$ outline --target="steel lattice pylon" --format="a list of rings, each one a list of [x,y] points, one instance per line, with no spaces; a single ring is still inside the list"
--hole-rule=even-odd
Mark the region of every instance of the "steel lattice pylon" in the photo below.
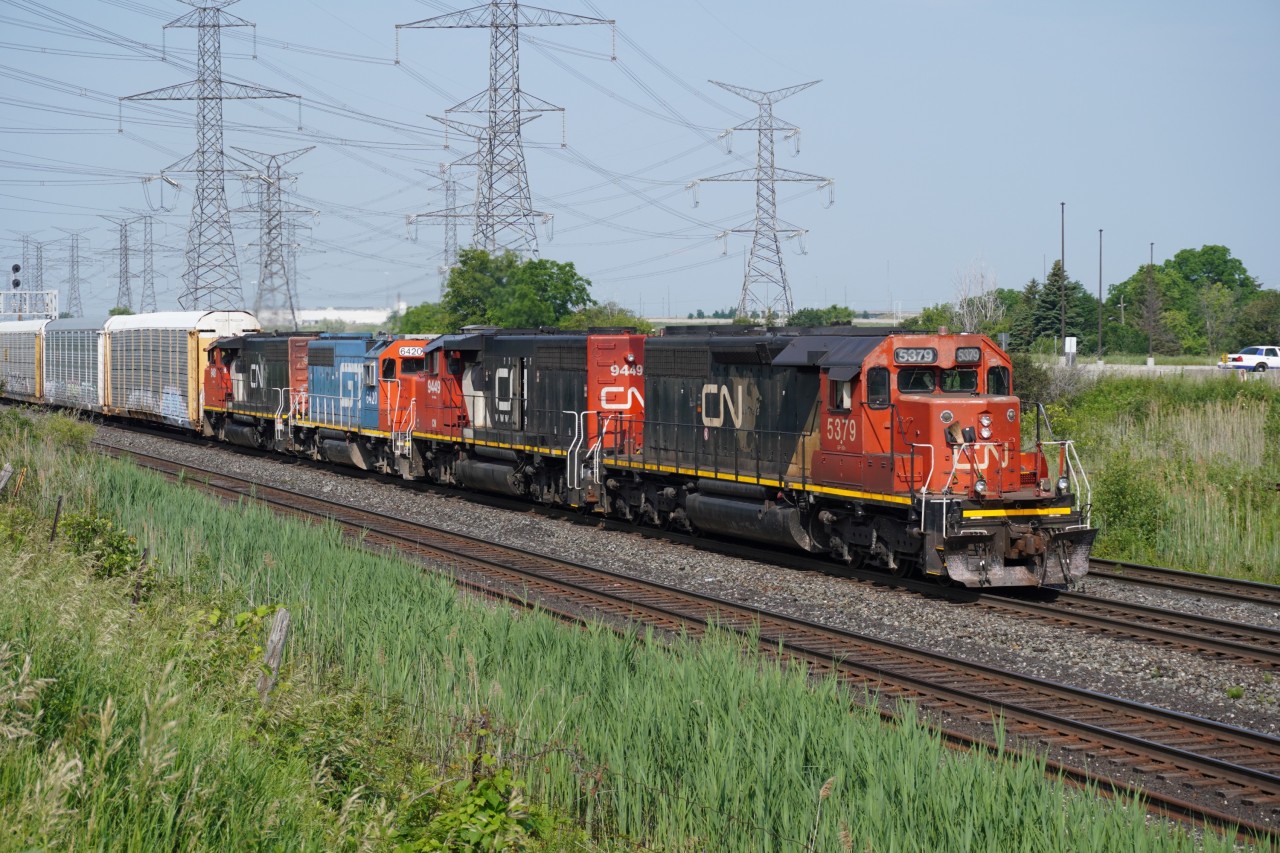
[[[541,112],[564,110],[521,91],[519,81],[519,29],[531,27],[614,24],[614,21],[575,15],[533,7],[522,7],[514,0],[493,0],[490,4],[397,26],[397,30],[411,28],[483,28],[491,30],[489,88],[446,111],[488,115],[486,126],[477,127],[446,118],[442,120],[446,126],[479,138],[479,152],[456,162],[473,165],[478,169],[473,240],[475,245],[492,253],[508,250],[532,256],[539,254],[521,133],[523,125]]]
[[[80,292],[80,261],[81,241],[84,232],[59,229],[65,232],[69,238],[68,259],[67,300],[65,311],[72,317],[81,317],[83,313]]]
[[[133,220],[123,218],[119,219],[104,217],[118,226],[118,287],[115,307],[132,310],[132,304],[131,281],[137,274],[131,271],[131,258],[129,226]]]
[[[755,119],[736,126],[732,130],[756,130],[758,135],[756,168],[700,179],[704,181],[737,182],[748,181],[756,183],[756,212],[752,225],[731,229],[731,233],[749,233],[754,235],[737,312],[738,316],[749,316],[758,305],[765,320],[774,317],[783,320],[794,312],[794,305],[782,258],[778,237],[779,233],[801,235],[804,230],[792,227],[780,228],[777,212],[776,182],[810,182],[830,187],[831,179],[775,167],[774,134],[779,131],[794,133],[799,129],[795,126],[773,116],[773,104],[821,82],[817,81],[766,92],[713,81],[709,82],[759,105],[759,114]]]
[[[444,225],[443,261],[438,269],[441,276],[441,292],[451,269],[458,265],[458,247],[457,224],[459,219],[474,217],[475,208],[473,204],[459,206],[457,200],[459,181],[453,172],[451,164],[440,163],[437,175],[439,184],[434,188],[443,191],[445,204],[442,209],[423,213],[411,214],[406,217],[406,225],[411,229],[418,220],[423,219],[442,220]]]
[[[202,5],[197,5],[198,0],[181,0],[193,7],[193,11],[167,24],[165,28],[197,28],[199,47],[197,80],[127,97],[120,100],[197,100],[197,152],[168,168],[166,172],[194,171],[198,177],[186,251],[186,269],[183,276],[184,290],[178,301],[186,309],[232,310],[244,307],[225,187],[225,154],[223,146],[222,100],[228,99],[290,98],[296,95],[263,88],[225,82],[221,77],[220,28],[253,25],[222,10],[238,0],[208,0]]]
[[[285,219],[286,214],[298,213],[315,214],[313,210],[285,203],[283,199],[283,183],[290,176],[283,172],[283,166],[313,149],[313,146],[280,154],[266,154],[236,147],[236,151],[263,169],[262,173],[250,177],[258,183],[258,204],[256,208],[260,215],[259,243],[260,257],[258,285],[254,300],[254,312],[266,325],[287,322],[289,328],[297,328],[297,298],[285,250],[286,238]]]

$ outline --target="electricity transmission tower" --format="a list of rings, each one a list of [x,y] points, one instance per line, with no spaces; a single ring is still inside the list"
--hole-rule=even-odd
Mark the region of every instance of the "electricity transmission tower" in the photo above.
[[[442,122],[447,126],[479,139],[479,152],[456,162],[478,167],[473,241],[477,247],[493,253],[510,250],[536,257],[539,252],[521,134],[523,125],[539,113],[564,109],[522,92],[519,81],[519,29],[530,27],[565,26],[604,24],[614,25],[614,21],[570,14],[533,7],[522,7],[514,0],[492,0],[486,5],[397,26],[397,56],[399,30],[413,28],[481,28],[490,30],[490,65],[488,89],[450,108]],[[446,117],[455,112],[487,115],[487,125],[478,128]]]
[[[222,10],[238,0],[197,0],[182,0],[194,10],[165,25],[169,28],[197,28],[199,47],[197,80],[120,99],[124,101],[166,100],[197,100],[197,152],[164,171],[196,171],[197,183],[187,245],[183,292],[178,301],[183,308],[225,310],[242,308],[243,299],[225,190],[225,152],[223,146],[222,100],[298,97],[288,93],[224,81],[221,76],[220,28],[253,25],[249,22]]]
[[[237,147],[233,149],[264,170],[248,177],[257,183],[258,199],[255,209],[260,213],[259,243],[260,263],[257,291],[254,298],[254,313],[265,323],[276,324],[287,322],[289,328],[297,328],[297,307],[296,290],[286,256],[286,236],[292,241],[292,234],[286,234],[285,215],[301,213],[312,214],[316,212],[283,201],[283,183],[292,176],[283,172],[282,166],[315,148],[312,146],[280,154],[264,154]]]
[[[67,296],[66,312],[72,317],[83,317],[83,312],[80,293],[80,254],[83,231],[72,231],[64,229],[60,229],[69,236],[68,260]]]
[[[475,206],[471,204],[459,206],[457,200],[459,181],[451,169],[451,164],[439,164],[437,179],[439,183],[433,189],[442,191],[444,195],[444,207],[438,210],[424,213],[406,215],[406,225],[411,227],[420,219],[435,219],[442,220],[444,224],[444,237],[443,260],[437,271],[441,274],[441,283],[442,289],[450,270],[457,265],[458,251],[457,223],[459,219],[470,218],[474,215]]]
[[[752,182],[756,183],[756,212],[753,224],[732,229],[731,233],[749,233],[754,235],[737,312],[738,316],[748,316],[757,309],[765,319],[775,316],[784,320],[794,312],[794,305],[781,254],[778,235],[801,236],[805,230],[790,226],[780,230],[777,212],[776,183],[781,182],[812,182],[828,188],[833,184],[831,179],[775,167],[774,134],[781,131],[791,135],[798,133],[799,128],[773,115],[773,104],[821,82],[816,81],[767,92],[711,81],[715,85],[757,104],[760,112],[756,118],[737,126],[731,130],[755,130],[758,135],[756,168],[701,179],[701,181]]]
[[[155,292],[154,247],[153,231],[154,217],[150,212],[129,208],[125,209],[134,214],[135,218],[129,221],[130,225],[139,222],[143,223],[143,247],[142,251],[143,269],[141,274],[142,282],[142,288],[139,303],[139,313],[149,313],[157,311],[157,304]]]
[[[119,239],[118,248],[118,287],[115,307],[124,308],[132,310],[131,279],[137,277],[137,273],[131,271],[130,260],[130,237],[129,226],[134,220],[122,218],[117,219],[103,216],[118,226]]]

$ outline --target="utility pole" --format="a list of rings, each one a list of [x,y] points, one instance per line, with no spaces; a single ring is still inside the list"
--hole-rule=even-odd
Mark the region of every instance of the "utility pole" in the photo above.
[[[755,305],[759,306],[766,321],[774,314],[782,321],[794,313],[793,301],[782,258],[778,238],[779,232],[801,237],[805,231],[794,226],[780,230],[777,212],[776,182],[816,182],[820,188],[833,186],[833,180],[824,177],[776,168],[774,153],[774,134],[780,130],[793,137],[800,128],[774,116],[773,105],[820,82],[816,81],[766,92],[713,81],[711,83],[759,105],[757,118],[731,129],[757,131],[757,164],[755,168],[700,179],[700,181],[735,182],[754,182],[756,186],[756,213],[752,224],[731,229],[732,233],[752,233],[752,245],[737,312],[738,316],[748,316]]]
[[[1098,343],[1097,360],[1100,365],[1103,361],[1103,312],[1104,306],[1102,288],[1102,280],[1103,234],[1103,229],[1099,229],[1099,262],[1098,295],[1099,306],[1098,313]]]
[[[1060,258],[1060,263],[1062,271],[1062,279],[1060,289],[1061,339],[1062,344],[1062,354],[1065,361],[1066,356],[1065,325],[1066,285],[1067,280],[1065,266],[1065,202],[1060,202],[1060,235],[1061,239]]]
[[[522,126],[539,113],[564,109],[522,92],[519,80],[519,34],[520,28],[609,24],[612,28],[616,22],[520,5],[514,0],[493,0],[486,5],[396,26],[396,56],[399,63],[399,30],[417,28],[478,28],[490,30],[489,88],[447,110],[442,124],[480,139],[477,155],[458,161],[458,165],[471,163],[478,168],[475,210],[474,245],[491,253],[507,250],[538,257],[538,245],[522,140]],[[454,112],[488,115],[487,125],[478,128],[446,117]]]
[[[257,211],[260,215],[259,243],[260,259],[258,286],[254,301],[254,313],[266,324],[287,323],[289,328],[297,329],[297,306],[296,287],[291,277],[285,249],[286,238],[285,215],[301,213],[314,214],[313,210],[296,206],[283,200],[283,183],[292,177],[283,172],[282,166],[313,150],[312,146],[280,154],[265,154],[236,147],[235,151],[264,168],[262,172],[249,177],[257,183],[258,197]]]
[[[182,0],[194,10],[165,25],[165,28],[194,28],[198,30],[198,80],[124,97],[120,101],[197,100],[197,152],[164,171],[194,171],[198,177],[187,244],[183,292],[178,301],[185,310],[232,310],[244,307],[225,187],[225,153],[223,145],[223,99],[295,98],[299,96],[254,86],[225,82],[221,76],[220,30],[224,27],[254,26],[249,22],[222,10],[238,0],[207,0],[199,6],[200,0]]]
[[[1149,341],[1148,366],[1154,366],[1154,350],[1153,346],[1155,325],[1156,319],[1155,315],[1153,273],[1154,243],[1151,241],[1149,251],[1149,264],[1147,270],[1147,305],[1146,309]]]

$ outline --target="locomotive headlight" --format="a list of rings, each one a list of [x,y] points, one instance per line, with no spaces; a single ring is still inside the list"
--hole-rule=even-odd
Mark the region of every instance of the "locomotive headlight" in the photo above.
[[[1016,418],[1016,414],[1015,409],[1009,408],[1007,411],[1007,419],[1010,423],[1014,422]]]
[[[974,493],[980,497],[985,495],[987,491],[987,485],[984,479],[978,479],[974,485]]]
[[[1068,476],[1061,476],[1057,482],[1057,489],[1060,494],[1067,492],[1070,487],[1070,482]]]
[[[980,427],[979,433],[980,437],[985,440],[989,440],[992,436],[992,432],[991,428],[987,426]]]
[[[992,416],[988,413],[981,413],[978,419],[980,425],[986,427],[990,427],[992,423]]]

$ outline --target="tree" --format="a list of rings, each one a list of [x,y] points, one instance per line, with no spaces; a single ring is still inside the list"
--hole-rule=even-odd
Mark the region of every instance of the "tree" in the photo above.
[[[449,317],[440,303],[427,302],[410,308],[403,314],[394,316],[391,321],[391,326],[396,334],[439,334],[449,331]]]
[[[638,333],[651,334],[654,330],[653,325],[633,312],[620,306],[615,302],[611,301],[603,304],[591,305],[579,309],[558,325],[565,330],[585,330],[593,328],[634,328]]]
[[[480,248],[460,250],[458,264],[450,272],[440,304],[446,318],[448,331],[456,331],[467,325],[490,325],[508,328],[531,328],[558,324],[580,308],[595,304],[589,293],[590,281],[577,274],[573,264],[542,259],[522,260],[512,251],[494,257]]]
[[[951,306],[952,322],[956,331],[989,333],[1004,318],[1005,304],[998,296],[998,289],[995,275],[980,262],[975,262],[957,276],[956,289],[956,298]]]
[[[1078,351],[1087,352],[1096,346],[1096,321],[1098,305],[1096,298],[1090,295],[1080,282],[1068,279],[1060,261],[1056,261],[1044,283],[1033,278],[1023,289],[1021,297],[1010,313],[1008,327],[1011,334],[1011,349],[1022,352],[1038,349],[1062,351],[1062,316],[1065,302],[1066,334],[1078,338]],[[1002,296],[999,301],[1006,305]]]
[[[135,313],[131,308],[124,306],[117,306],[112,308],[108,312],[109,316],[133,315]]]
[[[788,318],[787,325],[797,327],[816,327],[829,326],[841,323],[851,323],[854,318],[854,312],[846,307],[833,304],[826,308],[803,308],[796,311]]]
[[[1248,310],[1240,314],[1233,330],[1233,340],[1228,348],[1232,351],[1238,351],[1240,347],[1251,345],[1267,345],[1280,343],[1280,291],[1266,290],[1260,292],[1248,302]]]

